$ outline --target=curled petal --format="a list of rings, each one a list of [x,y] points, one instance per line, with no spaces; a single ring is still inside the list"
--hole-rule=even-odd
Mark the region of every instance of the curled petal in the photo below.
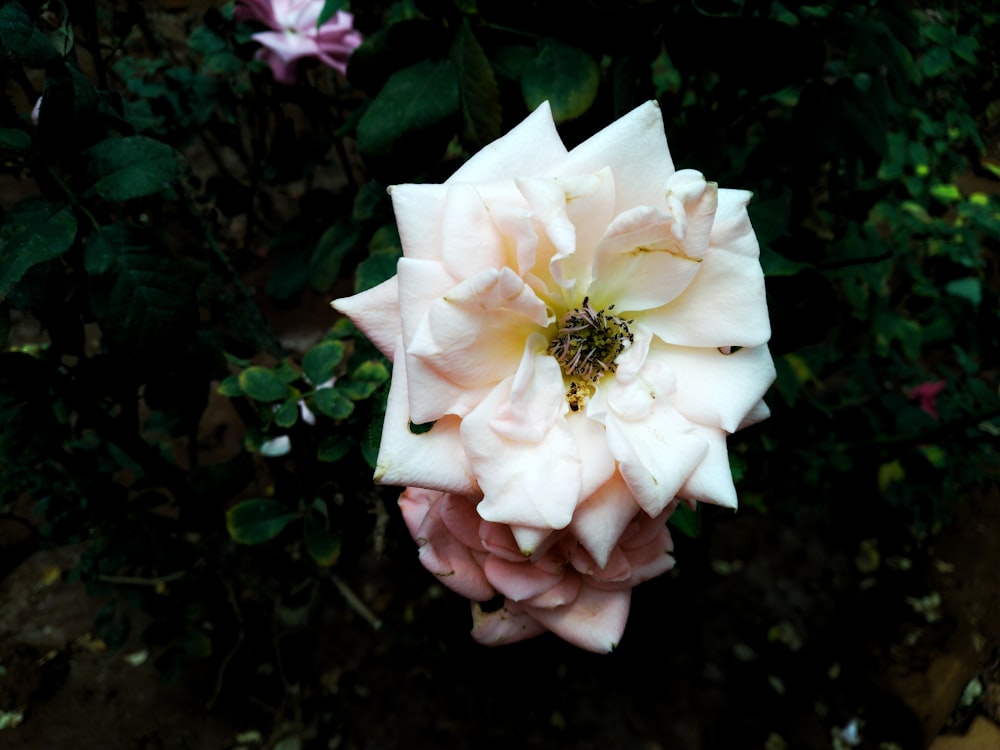
[[[508,179],[514,175],[534,175],[545,174],[565,157],[566,151],[552,118],[550,106],[547,100],[522,122],[498,140],[482,148],[449,178],[448,183],[465,182],[485,182],[498,179]]]
[[[558,584],[563,579],[563,574],[552,574],[526,561],[514,562],[491,556],[486,561],[483,570],[487,579],[497,591],[513,601],[520,601],[540,595]]]
[[[461,421],[461,435],[463,446],[484,497],[478,508],[481,517],[488,521],[540,528],[561,529],[568,525],[580,496],[581,478],[581,461],[565,419],[558,418],[540,441],[535,442],[509,439],[495,430],[491,424],[501,407],[509,402],[514,378],[510,377],[495,388],[492,393]]]
[[[541,529],[523,526],[512,525],[510,528],[518,548],[523,556],[528,557],[537,554],[548,546],[547,542],[551,542],[553,534],[552,530],[547,528]]]
[[[511,440],[537,442],[542,440],[560,418],[565,408],[562,374],[557,361],[545,352],[546,340],[538,333],[529,336],[525,345],[521,361],[513,380],[509,400],[500,405],[490,423],[490,427],[500,435]]]
[[[603,569],[607,567],[610,553],[618,543],[622,534],[639,511],[636,501],[621,475],[616,472],[600,489],[587,497],[586,501],[578,507],[571,524],[570,529],[591,556],[599,568]]]
[[[661,362],[675,373],[677,386],[675,392],[669,396],[671,403],[688,419],[708,426],[719,427],[730,433],[735,432],[761,400],[775,378],[775,368],[767,346],[747,347],[727,355],[710,348],[669,347],[662,344],[653,348],[649,360]]]
[[[695,423],[691,425],[692,431],[708,446],[703,459],[687,479],[678,495],[686,499],[709,503],[732,509],[737,508],[737,496],[728,459],[726,444],[726,434],[723,430],[704,426]]]
[[[644,419],[633,421],[616,418],[609,414],[606,424],[609,448],[618,461],[621,473],[640,507],[650,516],[659,515],[703,459],[708,448],[704,439],[694,432],[692,425],[674,410],[664,405],[653,410]]]
[[[525,339],[547,323],[548,318],[545,306],[528,286],[508,268],[497,271],[490,269],[462,282],[430,305],[423,321],[407,344],[407,354],[424,360],[445,379],[463,389],[475,389],[494,385],[508,375],[515,372],[522,355]]]
[[[536,621],[565,640],[583,649],[599,653],[608,653],[616,647],[622,636],[630,607],[631,589],[608,591],[584,585],[572,604],[552,609],[532,608],[527,610]]]
[[[408,525],[416,525],[413,535],[419,547],[419,558],[422,564],[445,585],[465,597],[478,601],[491,599],[494,593],[483,570],[473,557],[469,547],[451,533],[440,514],[440,504],[450,496],[439,493],[407,489],[398,501]],[[420,522],[417,526],[416,519],[422,515]]]
[[[458,417],[444,416],[436,422],[431,430],[422,434],[415,434],[410,429],[411,420],[408,403],[406,368],[398,364],[393,370],[375,473],[375,481],[382,484],[423,487],[429,489],[462,494],[477,494],[478,488],[461,444]],[[401,356],[401,343],[397,348],[397,355]]]
[[[449,191],[447,185],[433,184],[402,184],[392,186],[388,189],[405,258],[442,261],[442,228],[444,208]]]
[[[616,190],[614,215],[638,205],[651,205],[661,209],[665,208],[664,187],[674,170],[665,135],[662,117],[657,102],[650,101],[633,110],[574,148],[559,166],[559,174],[588,174],[609,166],[615,177]]]
[[[441,224],[441,257],[449,272],[459,278],[473,277],[485,270],[502,268],[506,261],[505,238],[491,216],[487,205],[476,186],[465,183],[451,185],[445,201]]]
[[[547,629],[528,614],[526,608],[511,601],[496,611],[486,612],[475,601],[472,605],[473,628],[472,635],[476,641],[486,646],[497,646],[516,642],[537,636]]]
[[[388,359],[393,360],[396,343],[402,332],[399,301],[398,277],[394,276],[373,288],[350,297],[337,299],[331,304],[336,310],[350,319]]]
[[[664,342],[684,346],[702,347],[741,346],[758,346],[770,339],[770,327],[767,312],[763,273],[759,261],[759,246],[746,210],[750,192],[719,189],[719,202],[709,247],[694,278],[685,290],[671,302],[661,307],[636,313],[635,317],[643,322]]]
[[[532,608],[552,609],[572,604],[576,599],[582,587],[581,577],[577,575],[563,575],[559,583],[534,597],[525,600],[524,604]]]

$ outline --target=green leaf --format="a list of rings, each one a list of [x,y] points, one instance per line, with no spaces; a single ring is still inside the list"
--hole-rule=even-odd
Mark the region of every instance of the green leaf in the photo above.
[[[347,418],[353,411],[354,403],[335,388],[327,388],[315,392],[311,399],[311,407],[325,416],[338,420]]]
[[[274,415],[274,421],[279,427],[286,428],[292,427],[297,421],[299,414],[298,400],[295,397],[284,402],[277,410]]]
[[[524,69],[521,80],[523,96],[528,107],[533,110],[547,100],[550,104],[554,120],[558,123],[578,117],[588,110],[596,97],[600,80],[600,73],[596,62],[584,51],[551,39],[546,39],[541,42],[539,53]]]
[[[689,537],[697,537],[700,532],[701,523],[700,504],[692,511],[684,502],[680,502],[669,519],[670,524],[683,534]]]
[[[453,116],[459,109],[459,91],[456,71],[453,62],[446,60],[435,62],[425,60],[393,73],[359,121],[357,129],[357,145],[363,157],[389,157],[399,142],[407,135],[432,127]]]
[[[223,379],[217,389],[218,394],[231,398],[240,397],[245,395],[239,381],[239,376],[235,375],[230,375]]]
[[[501,136],[501,112],[499,88],[488,59],[472,32],[466,19],[459,30],[451,49],[451,58],[457,71],[463,123],[463,138],[476,146],[484,146]]]
[[[376,389],[388,380],[389,372],[384,363],[374,360],[370,360],[363,363],[350,373],[346,381],[338,381],[338,388],[345,396],[354,401],[366,399],[372,395]]]
[[[33,196],[16,203],[7,214],[0,230],[0,300],[4,299],[13,287],[31,267],[60,256],[71,247],[76,236],[77,224],[68,204]]]
[[[32,141],[30,135],[23,130],[15,128],[0,128],[0,147],[10,148],[12,150],[22,152],[26,152],[30,150]]]
[[[288,392],[288,387],[272,369],[259,366],[251,366],[243,371],[239,376],[239,383],[245,394],[257,401],[264,402],[274,402],[285,398]]]
[[[369,246],[370,256],[360,263],[356,271],[355,284],[355,291],[360,292],[374,287],[395,275],[398,261],[403,255],[397,227],[393,224],[380,227],[376,232]]]
[[[304,520],[304,538],[307,550],[312,558],[321,566],[330,566],[336,563],[339,557],[341,549],[341,540],[329,530],[329,522],[325,515],[313,509],[306,516]]]
[[[128,136],[121,138],[109,138],[84,151],[84,158],[88,160],[87,171],[93,183],[87,193],[95,193],[107,200],[126,200],[159,193],[167,188],[184,173],[184,158],[169,145],[145,136]]]
[[[323,462],[332,463],[338,461],[348,453],[352,444],[352,440],[342,435],[324,437],[320,443],[317,452],[317,459]]]
[[[944,47],[936,47],[929,50],[921,60],[920,64],[925,75],[929,77],[935,77],[939,76],[948,70],[952,65],[951,51]]]
[[[945,286],[945,291],[949,294],[967,300],[974,306],[978,307],[982,301],[982,284],[979,278],[972,277],[949,281]]]
[[[345,352],[344,344],[339,341],[323,341],[307,352],[303,359],[303,370],[307,379],[315,386],[325,383],[331,379],[336,368],[342,360]]]
[[[939,201],[943,203],[953,203],[961,200],[962,196],[958,187],[953,184],[939,184],[931,187],[930,191],[932,196]]]
[[[357,244],[360,238],[361,228],[349,219],[341,217],[323,233],[309,261],[309,277],[312,288],[321,293],[329,293],[339,279],[341,266],[345,257]]]
[[[57,59],[59,55],[48,37],[37,26],[34,20],[21,2],[14,0],[0,6],[0,52],[28,67],[42,68]]]
[[[194,286],[175,260],[170,257],[154,235],[146,227],[122,222],[103,227],[89,236],[86,242],[84,264],[90,276],[90,306],[108,340],[131,355],[159,361],[176,357],[191,341],[197,325],[198,311]]]
[[[325,0],[324,5],[317,19],[316,26],[318,28],[322,26],[334,16],[338,12],[344,9],[347,6],[345,0]]]
[[[260,544],[273,539],[284,530],[287,525],[297,517],[297,513],[290,513],[284,503],[271,499],[252,499],[236,503],[226,513],[226,524],[230,537],[238,543],[252,545]]]

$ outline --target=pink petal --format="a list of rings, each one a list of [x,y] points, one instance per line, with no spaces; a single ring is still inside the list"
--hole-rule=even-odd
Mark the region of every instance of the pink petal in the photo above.
[[[473,622],[472,635],[476,641],[486,646],[495,646],[508,644],[534,637],[545,632],[545,627],[541,626],[521,605],[511,602],[500,609],[492,612],[486,612],[477,604],[473,602],[472,609]]]
[[[470,599],[484,601],[494,597],[494,592],[482,569],[473,557],[470,548],[453,535],[440,517],[440,504],[447,496],[440,493],[436,499],[426,493],[411,494],[406,490],[399,501],[405,517],[418,515],[420,511],[407,508],[409,504],[425,504],[431,499],[431,504],[414,536],[419,548],[419,558],[424,567],[438,578],[442,584]]]
[[[551,609],[568,605],[576,600],[582,587],[581,577],[575,573],[569,572],[562,576],[559,583],[534,597],[525,601],[524,604],[533,608]]]
[[[577,509],[569,530],[579,539],[580,543],[592,557],[599,568],[606,568],[612,550],[619,542],[621,535],[639,511],[639,507],[621,475],[616,473],[598,491],[590,495]]]
[[[540,595],[558,584],[563,579],[563,573],[552,574],[537,567],[527,560],[513,562],[497,557],[492,556],[486,560],[483,572],[490,583],[499,593],[514,601],[520,601]]]
[[[582,459],[581,496],[588,497],[599,490],[612,476],[616,470],[616,462],[607,447],[606,431],[603,424],[590,418],[584,411],[566,414],[565,419],[574,440],[577,453]]]
[[[516,541],[512,533],[511,527],[505,524],[494,523],[484,520],[480,522],[479,531],[480,546],[490,554],[512,562],[522,562],[528,557]]]
[[[581,648],[598,653],[607,653],[613,650],[621,640],[629,612],[631,593],[630,589],[611,591],[600,590],[584,583],[579,594],[573,603],[566,606],[549,609],[531,607],[526,610],[537,622],[565,640]]]

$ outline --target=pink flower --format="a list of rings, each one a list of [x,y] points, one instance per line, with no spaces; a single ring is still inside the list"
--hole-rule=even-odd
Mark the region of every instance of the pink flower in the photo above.
[[[362,41],[361,35],[353,29],[353,15],[340,10],[319,27],[317,23],[325,0],[238,0],[234,16],[237,21],[257,21],[274,30],[256,33],[252,37],[265,48],[257,52],[257,57],[267,62],[272,69],[276,81],[285,84],[293,84],[296,79],[296,67],[302,58],[315,58],[344,75],[349,57]]]
[[[936,397],[943,391],[946,386],[946,382],[942,380],[937,381],[931,381],[920,384],[910,389],[907,393],[907,397],[918,402],[918,407],[935,420],[939,420],[939,415],[936,408]]]
[[[487,645],[510,643],[529,638],[549,630],[577,646],[595,652],[610,652],[621,639],[628,614],[632,587],[673,568],[672,540],[665,523],[675,504],[654,518],[639,513],[621,534],[603,565],[599,565],[570,529],[549,536],[531,556],[525,558],[508,525],[484,521],[476,511],[477,498],[410,487],[402,495],[399,502],[405,522],[420,547],[420,561],[448,587],[473,601],[473,637]],[[499,595],[505,598],[502,606],[490,612],[478,605]]]

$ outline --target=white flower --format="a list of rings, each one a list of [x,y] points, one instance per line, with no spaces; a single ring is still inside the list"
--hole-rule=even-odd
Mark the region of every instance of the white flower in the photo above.
[[[547,104],[466,163],[445,184],[395,185],[390,190],[404,252],[394,278],[366,292],[333,302],[395,363],[376,474],[379,483],[417,487],[476,498],[482,520],[510,526],[524,555],[532,555],[553,530],[569,529],[602,568],[636,513],[659,517],[675,497],[734,508],[737,501],[727,457],[726,435],[769,414],[762,399],[775,374],[766,344],[770,333],[758,244],[746,210],[749,192],[719,188],[696,171],[673,169],[658,105],[650,101],[568,152],[559,138]],[[434,422],[432,430],[417,435],[409,425]]]

